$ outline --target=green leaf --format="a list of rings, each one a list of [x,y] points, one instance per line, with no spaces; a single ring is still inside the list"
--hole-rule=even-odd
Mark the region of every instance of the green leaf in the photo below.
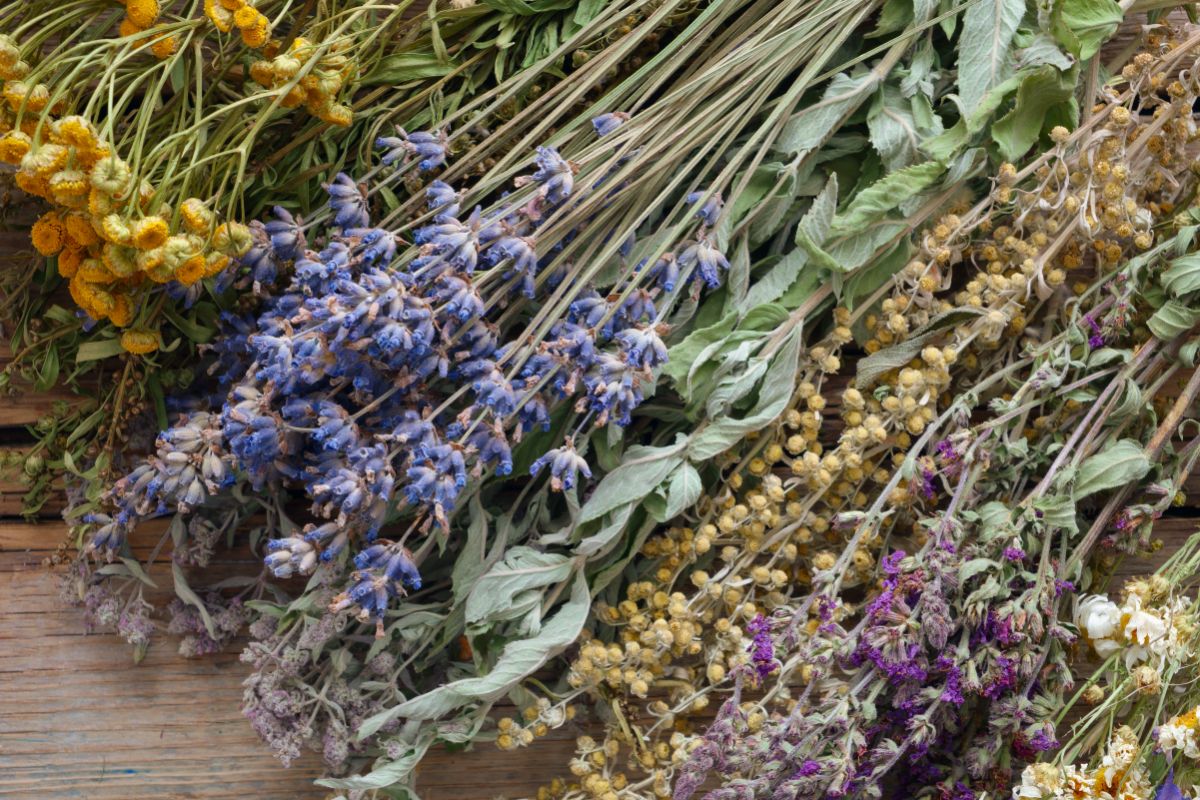
[[[628,450],[621,466],[604,476],[581,510],[578,522],[583,523],[601,516],[625,504],[638,502],[654,491],[683,460],[684,442],[664,447],[633,447]]]
[[[776,146],[779,152],[790,154],[813,151],[822,146],[833,132],[840,126],[844,118],[853,112],[873,91],[878,79],[870,72],[853,77],[843,73],[834,76],[819,102],[808,104],[789,119],[780,134]]]
[[[515,686],[575,642],[587,620],[591,605],[588,584],[582,573],[576,576],[570,599],[559,608],[534,636],[509,642],[504,648],[491,671],[479,677],[451,681],[427,693],[406,701],[363,722],[358,733],[360,740],[372,734],[392,719],[431,720],[442,716],[464,705],[475,702],[493,703]]]
[[[204,603],[190,587],[180,565],[172,561],[172,569],[175,591],[178,597],[187,604],[196,607],[210,636],[217,639],[217,633],[210,615]]]
[[[1165,302],[1151,317],[1147,322],[1147,326],[1156,337],[1163,340],[1170,340],[1188,331],[1200,321],[1200,308],[1196,308],[1177,300],[1171,299]]]
[[[664,517],[668,520],[673,519],[685,510],[694,506],[701,496],[703,488],[700,474],[692,464],[685,461],[675,471],[670,477],[668,484],[666,509]]]
[[[112,357],[123,352],[119,339],[99,339],[85,342],[79,345],[76,354],[76,362],[80,363]]]
[[[844,265],[814,241],[810,235],[802,228],[798,228],[796,234],[795,241],[805,255],[807,261],[811,261],[813,265],[831,273],[842,273],[854,269],[855,264],[848,264]]]
[[[1103,451],[1087,458],[1080,464],[1074,486],[1073,497],[1077,500],[1102,491],[1119,487],[1141,479],[1149,472],[1151,464],[1141,445],[1133,440],[1125,439],[1117,442]]]
[[[887,252],[864,268],[857,269],[848,277],[838,293],[839,301],[850,310],[855,309],[861,301],[869,297],[877,290],[893,278],[896,273],[910,260],[911,246],[907,240],[902,240]]]
[[[973,577],[986,570],[993,569],[999,570],[1000,564],[992,559],[984,558],[976,558],[963,563],[959,568],[958,573],[958,577],[960,584],[964,584]]]
[[[388,760],[365,776],[353,776],[345,778],[323,778],[314,782],[326,788],[359,791],[392,787],[405,781],[413,772],[433,742],[434,738],[431,731],[414,742],[396,759]],[[376,718],[372,717],[365,722],[364,726]]]
[[[122,556],[120,560],[127,566],[131,574],[143,583],[153,588],[157,588],[157,584],[151,579],[144,569],[142,565],[137,559]]]
[[[992,124],[992,136],[1005,160],[1015,161],[1037,142],[1047,124],[1047,116],[1050,112],[1074,102],[1074,81],[1066,78],[1052,66],[1042,66],[1029,73],[1022,79],[1013,108]]]
[[[826,183],[822,189],[816,196],[798,225],[798,231],[804,231],[813,241],[822,242],[827,238],[836,213],[839,189],[836,173],[831,173]]]
[[[704,461],[726,451],[751,431],[760,430],[777,418],[786,408],[793,391],[801,346],[800,325],[791,330],[770,363],[759,389],[757,402],[754,408],[743,417],[722,416],[711,420],[708,425],[691,436],[687,443],[688,457],[694,461]]]
[[[584,536],[575,549],[576,554],[586,559],[592,559],[607,553],[625,530],[628,523],[637,505],[636,503],[629,503],[614,510],[605,516],[603,526],[594,533]]]
[[[906,97],[898,86],[890,85],[884,86],[874,97],[867,119],[870,142],[879,154],[888,170],[898,170],[911,165],[919,160],[920,142],[943,132],[942,119],[931,111],[927,98],[921,95]]]
[[[958,45],[958,84],[960,101],[965,114],[969,115],[979,108],[987,93],[1008,79],[1011,68],[1011,45],[1018,26],[1025,12],[1026,0],[978,0],[969,5],[963,16],[963,28]]]
[[[164,305],[162,311],[165,317],[182,333],[192,342],[203,343],[208,342],[215,333],[215,329],[210,327],[199,324],[179,314],[169,305]]]
[[[1050,527],[1064,529],[1072,533],[1078,533],[1075,502],[1069,497],[1062,495],[1054,495],[1040,498],[1033,503],[1033,508],[1041,513],[1041,519],[1044,524]]]
[[[1061,21],[1073,36],[1074,42],[1067,43],[1074,54],[1082,60],[1087,60],[1097,53],[1104,42],[1115,33],[1124,16],[1121,6],[1114,0],[1063,0],[1059,8]]]
[[[465,618],[468,623],[499,620],[509,617],[517,595],[525,591],[558,584],[569,577],[575,565],[574,560],[564,555],[541,552],[526,546],[517,546],[509,550],[502,561],[477,578],[466,600]]]
[[[1200,289],[1200,252],[1174,259],[1167,270],[1162,273],[1160,280],[1164,288],[1174,296],[1179,297]]]
[[[452,64],[441,60],[432,52],[412,51],[383,56],[365,76],[362,81],[363,85],[387,84],[392,85],[423,79],[444,77],[454,69]]]
[[[843,213],[836,216],[831,225],[830,235],[835,237],[859,235],[867,225],[879,220],[906,200],[917,195],[935,183],[947,169],[941,162],[928,161],[923,163],[890,173],[857,194]]]
[[[538,14],[536,9],[523,0],[483,0],[483,5],[510,14],[522,16],[532,16]]]

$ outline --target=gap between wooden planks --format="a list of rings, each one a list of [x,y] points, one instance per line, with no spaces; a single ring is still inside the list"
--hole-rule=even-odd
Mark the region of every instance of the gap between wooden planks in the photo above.
[[[0,519],[0,731],[0,797],[17,799],[158,800],[197,798],[232,800],[315,800],[333,794],[312,784],[322,769],[318,758],[310,754],[286,770],[273,758],[240,715],[241,682],[248,671],[235,652],[190,660],[177,655],[171,636],[159,637],[140,666],[132,665],[129,647],[115,634],[84,634],[80,609],[65,606],[58,593],[59,570],[42,565],[66,533],[62,523],[29,524]],[[577,729],[563,729],[519,752],[505,753],[486,743],[466,752],[432,751],[419,770],[418,786],[427,800],[482,800],[530,795],[554,776],[566,776]],[[259,568],[248,552],[217,555],[210,573],[252,573]],[[171,586],[165,565],[150,572],[160,586]]]

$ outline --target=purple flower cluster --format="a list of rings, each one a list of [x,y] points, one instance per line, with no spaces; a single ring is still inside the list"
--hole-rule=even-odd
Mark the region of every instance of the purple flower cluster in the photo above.
[[[749,648],[752,664],[757,677],[760,682],[775,671],[778,665],[775,658],[773,642],[771,636],[771,624],[761,613],[746,624],[746,631],[751,634],[752,638]]]
[[[562,447],[531,455],[531,475],[548,471],[553,491],[571,490],[592,474],[574,439],[589,426],[628,425],[668,354],[657,299],[664,289],[625,284],[601,287],[570,283],[566,310],[537,341],[523,327],[565,277],[547,269],[559,245],[543,248],[538,240],[542,225],[576,196],[575,166],[549,147],[540,147],[532,174],[515,181],[533,192],[503,198],[498,208],[463,213],[460,193],[443,181],[433,181],[426,190],[427,221],[412,232],[413,247],[406,247],[398,234],[371,224],[366,189],[343,174],[327,185],[333,227],[315,252],[298,220],[283,209],[252,229],[256,241],[245,259],[257,282],[271,279],[290,263],[290,283],[268,299],[253,326],[231,315],[229,341],[214,352],[213,370],[226,393],[218,410],[192,412],[158,438],[156,455],[117,483],[111,495],[116,515],[97,518],[90,549],[112,554],[139,518],[199,508],[240,478],[256,493],[303,489],[317,518],[328,520],[267,542],[266,565],[278,578],[312,573],[321,563],[345,563],[342,554],[352,547],[354,569],[330,608],[379,620],[394,599],[420,587],[419,555],[405,547],[412,532],[446,531],[470,479],[486,474],[509,475],[514,469],[514,448],[531,432],[548,432],[559,410],[581,417]],[[386,162],[416,160],[423,171],[445,163],[445,135],[403,132],[380,141]],[[686,274],[713,286],[725,259],[702,236],[721,206],[717,196],[699,210],[701,234],[680,259]],[[384,526],[402,514],[413,519],[408,532],[396,542],[379,538]]]

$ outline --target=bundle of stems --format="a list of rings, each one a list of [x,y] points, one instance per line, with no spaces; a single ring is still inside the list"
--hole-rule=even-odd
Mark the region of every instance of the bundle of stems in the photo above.
[[[58,407],[33,430],[38,442],[16,466],[30,485],[25,511],[36,514],[62,471],[77,471],[88,481],[107,475],[118,450],[145,450],[146,443],[128,435],[150,418],[166,426],[166,396],[192,386],[197,346],[216,337],[220,312],[243,312],[253,304],[249,275],[230,260],[248,246],[243,223],[277,201],[306,212],[323,197],[319,184],[340,169],[365,174],[376,139],[394,128],[452,121],[466,133],[497,125],[587,58],[617,47],[631,65],[650,44],[690,19],[696,3],[677,2],[640,30],[639,48],[626,46],[621,27],[645,18],[658,2],[533,3],[533,17],[480,5],[420,16],[412,3],[292,3],[138,2],[133,12],[97,0],[67,4],[20,3],[2,11],[4,104],[0,107],[5,159],[17,165],[16,182],[52,207],[32,229],[37,254],[50,256],[32,267],[20,257],[7,261],[0,281],[13,356],[0,376],[5,391],[46,390],[61,382],[80,395],[80,402]],[[266,20],[271,36],[255,47],[219,25],[238,5]],[[396,185],[381,192],[378,202],[394,209],[408,191]],[[593,89],[631,69],[628,64],[595,79]]]
[[[882,302],[837,311],[827,333],[802,354],[792,410],[729,463],[724,485],[699,503],[695,518],[647,541],[638,575],[599,617],[601,638],[584,642],[566,686],[544,695],[551,710],[589,696],[612,721],[604,741],[585,736],[571,768],[579,784],[557,783],[546,791],[576,797],[619,783],[627,791],[688,796],[715,773],[725,783],[712,797],[891,793],[944,796],[992,789],[993,772],[1055,747],[1053,721],[1072,682],[1066,646],[1076,635],[1062,616],[1074,591],[1090,589],[1095,548],[1146,549],[1154,519],[1170,505],[1195,462],[1197,447],[1175,444],[1200,386],[1193,376],[1174,399],[1161,396],[1193,358],[1190,269],[1195,217],[1175,214],[1195,193],[1185,146],[1194,138],[1194,39],[1159,32],[1150,42],[1167,53],[1135,57],[1074,134],[1054,131],[1055,149],[1021,168],[1004,165],[986,202],[943,217],[919,236],[921,251],[886,290]],[[869,355],[857,364],[856,384],[841,393],[840,420],[824,414],[843,353],[857,330]],[[715,694],[733,692],[705,736],[686,727]],[[636,782],[612,755],[628,751],[645,775]],[[1066,287],[1069,272],[1080,278],[1075,296]]]

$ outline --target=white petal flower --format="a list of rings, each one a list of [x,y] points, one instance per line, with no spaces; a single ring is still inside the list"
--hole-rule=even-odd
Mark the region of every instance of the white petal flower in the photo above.
[[[1075,622],[1085,633],[1089,639],[1104,639],[1115,632],[1121,618],[1121,609],[1112,601],[1101,595],[1092,595],[1081,598],[1077,606],[1075,614]]]

